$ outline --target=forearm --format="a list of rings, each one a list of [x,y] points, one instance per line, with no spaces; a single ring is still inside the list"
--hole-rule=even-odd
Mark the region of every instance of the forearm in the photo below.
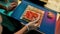
[[[0,9],[8,10],[6,9],[8,8],[0,4]]]
[[[2,24],[1,26],[2,20],[2,16],[0,14],[0,34],[2,33]]]
[[[40,25],[40,22],[39,22],[35,24],[35,22],[36,22],[40,19],[38,19],[32,22],[30,22],[23,27],[22,29],[15,33],[16,34],[24,34],[29,27],[30,30],[30,27],[35,29],[36,28]]]
[[[13,34],[21,34],[26,33],[24,32],[28,29],[27,26],[24,26],[22,29],[15,33]]]

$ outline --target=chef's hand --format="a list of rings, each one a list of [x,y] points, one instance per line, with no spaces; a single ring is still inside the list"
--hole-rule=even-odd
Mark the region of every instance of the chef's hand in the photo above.
[[[37,19],[36,17],[36,20],[33,21],[28,23],[28,25],[27,23],[28,28],[33,28],[34,29],[40,26],[40,15]]]
[[[18,4],[17,2],[12,2],[8,8],[9,8],[9,11],[11,11],[15,9]]]

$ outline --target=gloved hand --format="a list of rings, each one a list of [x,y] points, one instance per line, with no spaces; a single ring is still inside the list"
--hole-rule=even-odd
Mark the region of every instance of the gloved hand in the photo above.
[[[39,20],[40,22],[40,15],[36,18],[37,19],[33,21],[28,23],[28,24],[25,25],[29,28],[27,29],[37,29],[35,28],[39,27],[40,23]]]

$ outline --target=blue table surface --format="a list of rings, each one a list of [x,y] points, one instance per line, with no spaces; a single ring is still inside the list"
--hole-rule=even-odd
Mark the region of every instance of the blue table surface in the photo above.
[[[54,34],[55,32],[54,33],[55,29],[56,17],[56,12],[53,11],[45,8],[37,5],[29,2],[24,1],[14,10],[14,14],[13,12],[12,17],[23,22],[23,23],[27,23],[24,21],[20,20],[20,18],[28,5],[30,5],[42,10],[46,12],[45,15],[43,18],[42,23],[40,27],[40,31],[45,33],[46,34]],[[52,19],[50,23],[50,19],[49,21],[46,16],[48,16],[46,14],[48,14],[46,13],[50,11],[53,12],[55,14],[55,18],[52,22]]]

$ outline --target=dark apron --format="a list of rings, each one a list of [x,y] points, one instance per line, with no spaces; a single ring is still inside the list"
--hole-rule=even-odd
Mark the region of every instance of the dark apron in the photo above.
[[[2,24],[1,22],[3,29],[3,30],[2,34],[12,34],[16,32],[21,29],[24,25],[21,24],[20,21],[17,20],[11,17],[6,16],[2,14],[1,13],[3,20]]]

